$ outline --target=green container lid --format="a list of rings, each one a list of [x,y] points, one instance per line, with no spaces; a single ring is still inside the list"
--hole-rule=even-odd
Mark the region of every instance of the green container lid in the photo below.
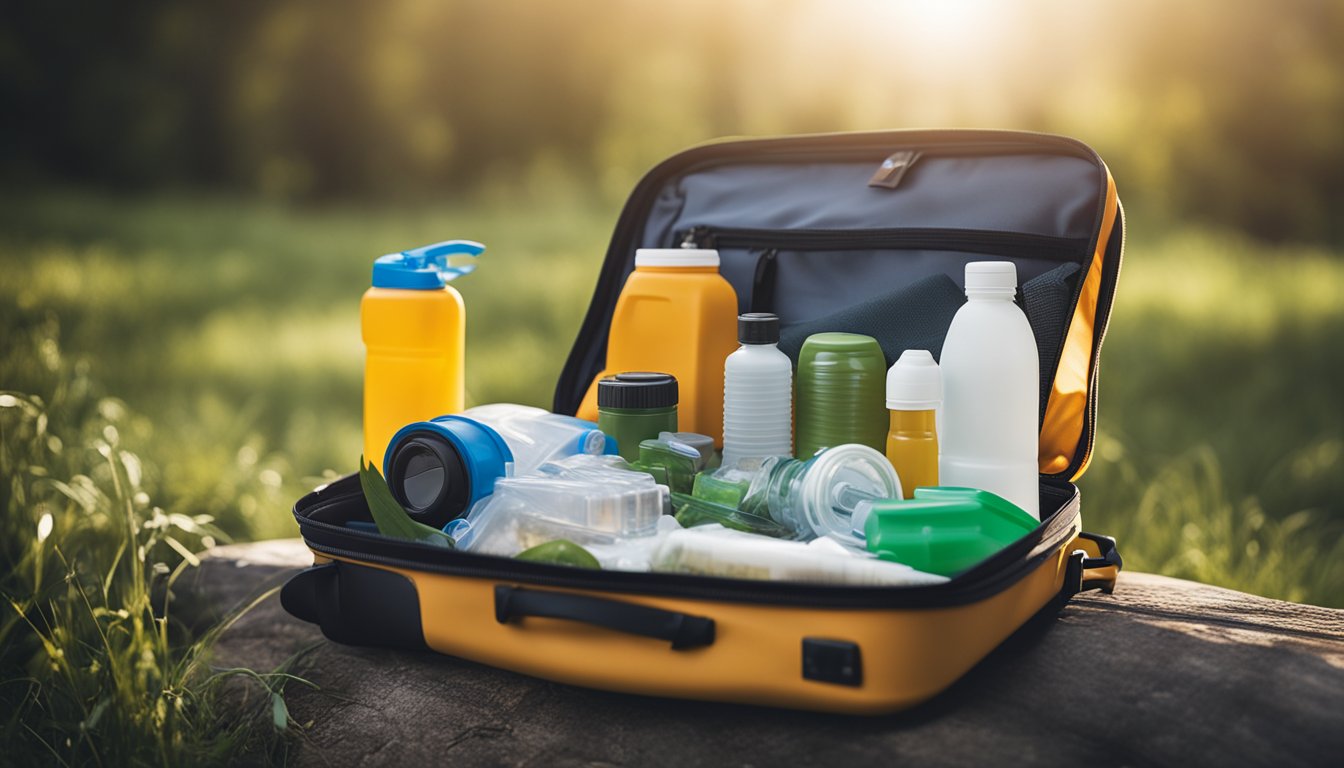
[[[970,568],[1031,532],[1039,525],[1039,521],[1007,500],[990,492],[971,488],[934,487],[916,489],[911,500],[888,499],[870,502],[864,527],[868,550],[883,559],[898,562],[929,573],[951,576]]]

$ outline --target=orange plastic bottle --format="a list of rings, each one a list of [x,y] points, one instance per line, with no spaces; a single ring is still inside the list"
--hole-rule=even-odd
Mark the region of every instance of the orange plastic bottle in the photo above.
[[[886,402],[890,415],[890,429],[886,443],[886,456],[899,475],[905,500],[913,498],[916,488],[934,487],[939,485],[939,451],[937,437],[937,412],[942,400],[942,385],[940,369],[929,351],[906,349],[888,372]]]
[[[373,268],[372,284],[361,300],[361,331],[366,350],[364,386],[363,456],[381,471],[388,442],[402,426],[464,410],[465,308],[461,295],[447,282],[474,269],[474,264],[449,265],[449,256],[478,256],[485,247],[473,241],[453,240],[378,258]]]
[[[720,275],[718,251],[697,249],[641,249],[636,253],[635,268],[627,280],[615,308],[609,334],[605,369],[594,378],[577,412],[580,419],[597,420],[596,385],[601,378],[623,372],[650,371],[673,374],[679,385],[679,430],[713,436],[716,445],[722,446],[724,360],[737,349],[737,297],[731,285]]]

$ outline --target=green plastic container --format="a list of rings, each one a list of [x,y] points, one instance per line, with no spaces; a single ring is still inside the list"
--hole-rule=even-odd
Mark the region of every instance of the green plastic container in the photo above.
[[[640,445],[644,440],[657,440],[661,432],[676,432],[678,427],[677,403],[678,399],[677,380],[669,374],[648,372],[626,372],[600,379],[598,386],[598,429],[616,440],[619,454],[628,462],[633,463],[639,461]]]
[[[845,333],[818,333],[807,338],[799,354],[796,382],[796,407],[795,456],[800,459],[810,458],[821,448],[857,443],[881,452],[885,449],[888,416],[885,405],[886,360],[878,342],[871,336]]]
[[[901,563],[929,573],[951,576],[970,568],[1031,532],[1039,525],[1039,521],[1007,500],[990,492],[971,488],[942,487],[916,488],[911,500],[890,499],[868,502],[867,518],[864,524],[868,550],[881,558]]]
[[[644,440],[639,443],[638,461],[628,462],[630,468],[652,475],[657,483],[667,486],[674,493],[691,494],[698,475],[705,467],[706,461],[703,454],[696,446],[679,440],[674,433],[665,432],[657,440]]]

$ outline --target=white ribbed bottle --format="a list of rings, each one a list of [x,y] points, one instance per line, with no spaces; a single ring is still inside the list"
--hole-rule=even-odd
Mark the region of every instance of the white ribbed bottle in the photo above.
[[[976,488],[997,494],[1039,519],[1039,474],[1038,463],[1039,423],[1039,363],[1035,338],[1025,314],[1013,301],[1017,285],[1016,266],[1011,262],[971,262],[965,267],[965,287],[968,300],[953,318],[942,349],[940,364],[944,388],[942,428],[938,437],[940,449],[939,485]]]
[[[777,346],[780,331],[778,317],[769,313],[747,313],[739,316],[738,325],[740,348],[725,359],[723,467],[731,467],[743,460],[792,455],[792,362]]]

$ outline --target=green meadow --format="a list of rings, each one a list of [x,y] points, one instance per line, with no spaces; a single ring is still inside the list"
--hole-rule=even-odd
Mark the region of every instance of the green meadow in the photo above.
[[[500,200],[385,209],[350,207],[299,208],[217,197],[130,198],[67,192],[7,198],[0,207],[0,469],[5,474],[0,548],[9,564],[0,642],[6,668],[27,670],[0,688],[6,714],[0,729],[43,757],[78,761],[96,752],[112,759],[167,764],[226,760],[247,742],[282,760],[286,718],[283,670],[217,670],[209,665],[210,634],[194,635],[166,620],[159,595],[202,549],[221,542],[297,535],[289,507],[306,489],[358,466],[362,358],[357,309],[373,257],[445,238],[470,237],[488,244],[479,269],[457,283],[468,304],[468,402],[511,401],[545,406],[587,304],[617,209],[574,194],[520,204]],[[1268,247],[1232,234],[1151,224],[1135,213],[1103,362],[1099,431],[1092,467],[1081,481],[1085,527],[1118,537],[1127,568],[1184,577],[1279,598],[1344,607],[1344,257],[1315,247]],[[240,675],[271,691],[276,731],[219,727],[210,716],[222,680]]]
[[[516,402],[549,406],[553,385],[585,311],[616,213],[615,206],[556,203],[515,206],[503,202],[378,210],[351,208],[297,209],[208,197],[132,200],[84,194],[55,194],[7,201],[0,219],[6,361],[3,388],[42,394],[42,354],[55,351],[104,395],[121,399],[155,499],[178,512],[210,515],[235,540],[296,534],[288,506],[322,478],[355,470],[359,448],[361,365],[357,306],[374,256],[452,236],[479,239],[489,247],[477,272],[457,282],[468,306],[468,402]],[[1339,556],[1344,503],[1344,258],[1321,249],[1262,246],[1230,234],[1179,228],[1151,233],[1136,214],[1103,357],[1099,433],[1094,460],[1082,483],[1086,526],[1119,537],[1128,567],[1193,578],[1285,599],[1344,606],[1344,567]]]

